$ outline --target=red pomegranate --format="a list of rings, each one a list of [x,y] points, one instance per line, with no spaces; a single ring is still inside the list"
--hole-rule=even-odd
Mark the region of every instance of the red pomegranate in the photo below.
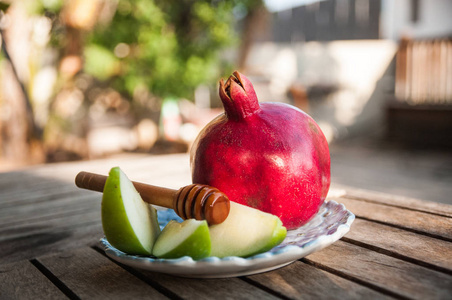
[[[279,103],[259,103],[251,82],[243,75],[235,71],[225,84],[221,79],[219,93],[226,112],[209,123],[201,132],[194,143],[191,152],[192,179],[194,183],[206,184],[216,187],[227,195],[231,201],[247,205],[278,216],[288,229],[294,229],[308,222],[318,211],[325,199],[330,185],[330,158],[328,144],[320,128],[311,117],[299,109],[287,104]]]

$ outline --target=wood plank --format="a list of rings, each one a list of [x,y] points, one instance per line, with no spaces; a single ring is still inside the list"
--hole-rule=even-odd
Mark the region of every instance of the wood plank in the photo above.
[[[88,225],[81,227],[64,230],[50,229],[44,230],[40,233],[26,235],[12,239],[3,241],[0,242],[0,264],[9,262],[13,262],[28,259],[32,259],[39,256],[47,255],[54,252],[63,251],[67,251],[71,249],[85,245],[89,246],[98,244],[100,239],[103,235],[102,227],[99,221],[97,224]]]
[[[350,199],[361,200],[374,203],[384,204],[392,206],[433,213],[446,216],[452,217],[452,205],[441,203],[422,200],[402,196],[398,196],[385,193],[378,192],[360,189],[350,187],[336,184],[335,187],[342,189],[346,191],[345,197]]]
[[[93,249],[86,247],[64,253],[41,257],[37,259],[40,263],[61,281],[67,287],[80,298],[85,299],[90,299],[94,298],[103,299],[134,299],[138,298],[161,299],[168,299],[152,287],[126,271]]]
[[[16,188],[21,186],[25,186],[29,183],[39,185],[47,179],[57,179],[59,178],[73,184],[75,176],[79,171],[85,170],[104,174],[108,173],[109,169],[114,166],[121,165],[128,165],[132,167],[145,164],[150,166],[150,168],[162,163],[160,159],[158,160],[154,158],[157,156],[142,154],[134,154],[132,155],[119,155],[108,158],[88,161],[79,161],[59,163],[48,164],[28,166],[16,171],[0,173],[0,191],[6,188],[11,187]],[[169,155],[163,155],[158,157],[164,159],[167,157],[172,160],[177,160],[178,155],[171,156]],[[36,178],[42,179],[37,182]]]
[[[395,82],[395,94],[397,98],[402,99],[407,99],[406,85],[407,87],[407,55],[408,39],[401,39],[399,44],[399,48],[396,55]]]
[[[55,180],[52,185],[42,190],[35,190],[31,187],[21,188],[21,191],[16,193],[16,191],[12,190],[12,195],[0,195],[0,208],[3,212],[4,209],[18,207],[22,206],[23,207],[32,204],[50,201],[67,198],[74,197],[80,195],[80,191],[75,189],[72,185],[64,184]]]
[[[102,160],[98,161],[74,163],[65,163],[46,165],[36,168],[31,168],[27,170],[0,174],[0,209],[21,204],[25,205],[45,200],[65,198],[78,195],[81,190],[75,186],[74,181],[76,174],[80,171],[84,170],[97,173],[108,174],[109,169],[113,166],[120,165],[123,170],[128,174],[129,178],[133,180],[171,188],[178,188],[191,183],[190,177],[189,160],[188,154],[180,155],[162,155],[157,158],[154,156],[137,156],[133,155],[122,161]]]
[[[68,191],[63,185],[58,185],[56,181],[51,183],[53,184],[46,187],[35,188],[31,185],[17,186],[10,186],[3,189],[0,194],[0,208],[8,207],[17,205],[22,203],[26,204],[27,203],[38,201],[41,199],[46,199],[47,197],[51,197],[55,195],[66,195]]]
[[[415,262],[419,264],[452,274],[452,243],[392,227],[360,219],[356,219],[350,230],[343,239],[352,242],[362,245],[377,247],[376,251],[383,250],[391,255],[404,258]]]
[[[147,278],[147,279],[157,283],[167,289],[173,292],[175,295],[184,299],[193,299],[197,300],[202,299],[242,299],[246,300],[251,299],[279,299],[279,298],[256,287],[238,278],[214,279],[203,279],[183,278],[157,273],[145,271],[140,271],[138,272]]]
[[[59,179],[73,185],[76,174],[80,171],[88,171],[106,175],[112,167],[117,166],[121,167],[132,180],[137,180],[149,178],[154,178],[157,180],[161,177],[172,177],[178,179],[181,173],[184,180],[190,180],[190,174],[189,153],[181,153],[179,154],[155,155],[145,155],[135,154],[114,156],[110,158],[90,161],[83,161],[59,163],[36,166],[31,166],[19,171],[0,173],[0,191],[11,186],[23,186],[23,183],[39,184],[40,181],[36,181],[36,178],[40,178],[45,185],[46,179]],[[135,172],[140,175],[135,176]]]
[[[56,171],[52,173],[52,177],[44,177],[30,172],[24,171],[26,172],[17,172],[5,173],[10,176],[6,177],[0,177],[1,190],[0,193],[1,199],[5,199],[10,198],[16,194],[20,195],[27,192],[28,190],[36,192],[51,191],[55,192],[56,187],[62,187],[58,184],[68,175],[66,174],[60,174],[60,172]],[[67,181],[64,182],[66,186],[75,186],[66,180]],[[9,181],[13,178],[13,182]]]
[[[319,269],[299,261],[297,261],[283,268],[273,271],[250,276],[246,278],[250,280],[275,291],[291,299],[324,299],[328,298],[335,299],[384,299],[390,297],[366,287],[333,274]]]
[[[386,205],[378,204],[345,198],[341,198],[337,200],[342,203],[358,217],[366,219],[380,222],[413,230],[417,232],[421,232],[432,236],[442,238],[452,242],[452,218],[400,208],[396,208]]]
[[[55,231],[70,230],[92,225],[100,224],[101,220],[100,214],[98,211],[94,211],[87,209],[83,209],[76,212],[61,213],[48,219],[41,219],[31,222],[18,224],[11,226],[4,226],[0,231],[0,241],[17,238],[46,233],[50,233]]]
[[[65,298],[65,295],[49,280],[34,266],[28,261],[21,261],[15,263],[0,265],[0,299],[34,299],[39,298],[39,295],[43,296],[44,294],[46,299],[60,299]]]
[[[48,219],[58,217],[59,215],[76,214],[88,210],[94,211],[98,212],[100,218],[101,197],[103,196],[99,193],[97,194],[91,193],[85,196],[70,197],[35,203],[32,205],[19,205],[14,207],[4,208],[0,210],[0,228],[4,229],[10,226],[32,222],[38,222],[43,219]]]
[[[25,234],[34,234],[40,232],[44,229],[73,226],[79,226],[84,223],[92,223],[96,221],[100,221],[101,215],[100,211],[101,203],[101,193],[89,193],[81,191],[78,195],[65,198],[57,199],[44,200],[40,202],[14,206],[2,209],[0,215],[0,240],[3,240]]]
[[[332,272],[354,280],[362,284],[372,286],[397,296],[406,297],[416,299],[448,299],[452,293],[452,276],[432,270],[426,268],[421,266],[378,253],[371,250],[344,242],[339,241],[334,244],[320,251],[307,256],[303,261],[310,263],[318,267],[326,269]]]
[[[330,146],[331,160],[331,176],[333,185],[342,184],[348,192],[352,192],[352,187],[376,191],[370,193],[394,200],[412,198],[445,203],[451,205],[452,201],[449,196],[452,192],[452,187],[450,177],[451,155],[446,151],[416,151],[412,149],[403,149],[378,142],[378,140],[369,138],[352,140],[342,143],[335,144]],[[388,118],[397,117],[408,109],[415,111],[417,115],[422,113],[407,104],[403,104],[393,99],[385,105],[388,110]],[[397,122],[388,123],[397,129],[402,129]],[[387,131],[388,137],[394,137],[392,133]],[[429,118],[427,114],[421,118]],[[441,120],[434,120],[435,124]],[[415,124],[418,128],[422,124]],[[416,135],[411,131],[411,136]],[[430,111],[435,114],[439,112]],[[401,195],[398,197],[390,195]],[[401,141],[396,141],[398,145]]]

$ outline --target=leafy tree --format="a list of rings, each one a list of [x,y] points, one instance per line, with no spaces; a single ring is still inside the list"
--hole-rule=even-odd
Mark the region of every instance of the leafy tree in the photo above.
[[[250,9],[257,1],[216,1],[202,0],[198,1],[160,0],[119,0],[115,15],[110,23],[96,27],[88,38],[85,50],[85,71],[103,80],[109,79],[114,87],[118,90],[132,95],[136,88],[145,86],[155,95],[162,97],[170,96],[192,98],[193,89],[200,84],[215,81],[221,76],[224,67],[218,59],[219,52],[238,41],[234,31],[234,17],[233,10],[237,8]]]
[[[158,119],[158,108],[161,102],[156,99],[185,97],[192,100],[194,89],[201,84],[212,84],[232,71],[232,66],[220,59],[220,52],[229,47],[234,47],[239,44],[237,20],[241,18],[247,19],[254,8],[262,7],[262,0],[79,0],[75,1],[55,0],[0,0],[0,10],[8,13],[10,3],[20,15],[28,15],[30,23],[24,24],[24,28],[28,28],[30,36],[37,24],[51,22],[51,31],[46,33],[47,43],[38,51],[32,46],[28,54],[30,77],[22,85],[29,105],[31,120],[39,116],[40,122],[31,122],[30,128],[38,126],[39,135],[34,137],[43,153],[40,157],[52,157],[51,153],[69,152],[81,157],[87,156],[85,138],[92,120],[99,118],[97,112],[116,112],[138,120],[144,116]],[[48,82],[36,84],[35,79],[45,64],[58,75]],[[42,84],[54,91],[46,99],[35,102],[33,88]],[[127,102],[139,94],[138,101]],[[23,141],[27,144],[30,139],[25,136]],[[92,7],[99,7],[98,12]],[[31,128],[29,132],[38,131]]]

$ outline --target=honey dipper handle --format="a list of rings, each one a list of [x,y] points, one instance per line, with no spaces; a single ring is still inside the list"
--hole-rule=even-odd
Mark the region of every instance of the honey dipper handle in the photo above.
[[[160,187],[150,185],[142,183],[132,181],[136,189],[144,201],[148,203],[160,206],[169,208],[173,208],[173,198],[177,191],[171,189]],[[107,176],[86,172],[81,172],[76,176],[75,181],[77,187],[94,191],[103,192],[104,186],[107,179]]]

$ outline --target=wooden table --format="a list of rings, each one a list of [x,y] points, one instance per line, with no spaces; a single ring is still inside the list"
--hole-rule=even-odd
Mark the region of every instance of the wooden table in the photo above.
[[[72,299],[111,298],[127,299],[140,298],[208,299],[335,298],[387,298],[452,299],[452,206],[346,188],[342,194],[334,184],[330,198],[342,203],[357,216],[349,233],[339,241],[328,247],[278,270],[245,277],[224,279],[188,279],[133,269],[116,263],[107,257],[100,246],[99,239],[103,236],[100,213],[101,194],[78,189],[73,182],[76,174],[82,170],[104,174],[112,167],[118,165],[134,180],[174,188],[190,183],[189,159],[186,154],[156,156],[133,155],[98,161],[55,164],[36,167],[14,172],[0,173],[0,299],[58,299],[67,297]]]

